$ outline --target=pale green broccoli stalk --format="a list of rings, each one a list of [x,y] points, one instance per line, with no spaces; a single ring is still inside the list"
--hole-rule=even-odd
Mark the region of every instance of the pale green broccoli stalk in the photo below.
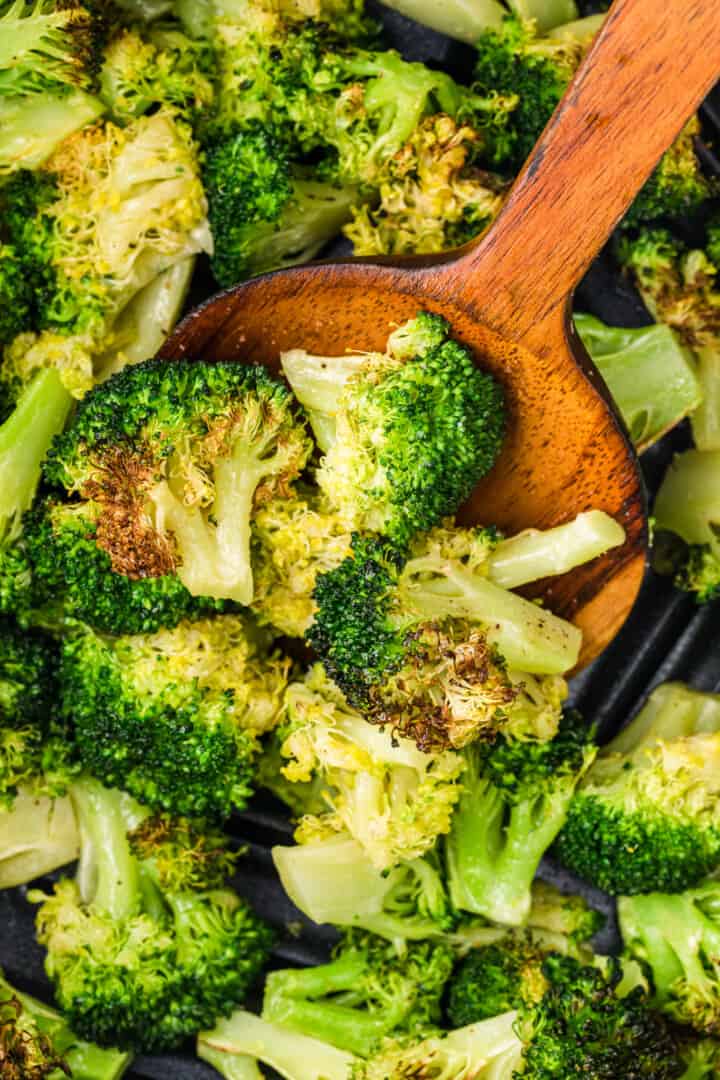
[[[113,1049],[105,1049],[77,1037],[62,1016],[54,1009],[13,987],[0,971],[0,1066],[6,1080],[40,1080],[44,1077],[70,1076],[75,1080],[119,1080],[131,1063],[132,1055]]]
[[[324,787],[325,813],[303,816],[295,836],[299,843],[346,831],[359,842],[377,868],[383,870],[420,857],[433,847],[438,836],[449,831],[454,808],[460,795],[464,760],[450,750],[434,754],[422,753],[410,739],[396,738],[367,724],[362,714],[351,708],[318,663],[310,670],[304,681],[289,685],[285,699],[287,718],[280,733],[286,762],[283,772],[288,780],[308,783],[317,775]]]
[[[441,5],[434,0],[385,0],[386,5],[413,19],[455,39],[474,45],[485,30],[500,27],[509,10],[526,20],[534,20],[542,32],[579,18],[575,0],[506,0],[506,4],[498,0],[449,0]]]
[[[593,733],[578,714],[565,714],[555,737],[546,742],[501,737],[491,746],[477,743],[465,751],[466,767],[461,798],[454,815],[446,849],[450,893],[455,907],[506,925],[519,925],[526,921],[531,907],[531,884],[540,861],[563,826],[575,788],[595,757]]]
[[[227,1019],[221,1020],[213,1030],[201,1033],[197,1040],[197,1056],[212,1065],[225,1080],[261,1080],[263,1074],[259,1071],[258,1060],[269,1066],[287,1080],[349,1080],[355,1060],[355,1055],[315,1038],[292,1031],[241,1009]]]
[[[720,1042],[712,1039],[703,1039],[690,1041],[682,1049],[682,1055],[687,1067],[679,1080],[715,1080],[720,1070]]]
[[[720,593],[720,450],[711,451],[689,450],[675,456],[664,477],[654,503],[655,537],[653,564],[659,572],[672,575],[679,588],[694,594],[700,602],[710,601]]]
[[[53,798],[39,794],[30,787],[19,789],[9,807],[0,807],[0,890],[25,884],[74,861],[79,855],[79,831],[71,799],[66,796]]]
[[[574,314],[574,325],[584,345],[608,386],[636,447],[642,452],[698,408],[702,400],[702,391],[691,352],[681,344],[680,339],[670,327],[662,324],[638,328],[609,327],[589,314]]]
[[[696,884],[720,863],[720,696],[696,692],[680,684],[669,683],[656,688],[636,718],[613,741],[604,747],[575,794],[555,849],[558,859],[580,876],[614,895],[661,891],[676,892]]]
[[[319,439],[325,452],[317,472],[317,481],[329,503],[345,516],[351,528],[380,532],[397,541],[406,543],[416,531],[431,528],[445,515],[454,513],[492,466],[501,448],[505,421],[503,393],[495,379],[477,367],[470,351],[452,339],[449,323],[437,315],[423,312],[389,337],[386,353],[340,359],[312,356],[301,349],[282,355],[283,370],[300,402],[309,410],[312,426],[320,413]]]

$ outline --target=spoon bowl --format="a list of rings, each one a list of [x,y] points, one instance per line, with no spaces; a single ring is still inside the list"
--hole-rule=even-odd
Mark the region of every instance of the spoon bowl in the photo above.
[[[616,0],[597,40],[516,183],[497,222],[479,240],[445,256],[392,261],[352,259],[275,271],[218,295],[191,313],[168,339],[160,355],[167,359],[245,360],[279,371],[281,352],[298,347],[326,356],[384,348],[389,332],[424,308],[446,317],[455,337],[473,350],[479,364],[502,381],[508,402],[508,430],[502,453],[458,515],[462,524],[496,524],[509,534],[525,528],[550,528],[590,509],[602,509],[618,520],[626,531],[625,543],[603,556],[560,577],[535,584],[529,592],[583,629],[584,642],[579,667],[593,660],[616,634],[634,603],[643,576],[647,538],[646,509],[636,455],[609,394],[571,326],[569,315],[572,291],[660,157],[720,73],[720,23],[713,0],[676,0],[658,10],[657,0]]]

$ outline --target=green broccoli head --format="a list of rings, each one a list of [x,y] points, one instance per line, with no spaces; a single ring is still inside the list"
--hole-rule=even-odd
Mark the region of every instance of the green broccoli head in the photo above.
[[[289,486],[303,468],[312,446],[301,421],[296,418],[290,392],[260,367],[236,363],[217,363],[149,361],[126,369],[92,391],[82,402],[70,431],[56,439],[45,465],[46,481],[78,498],[72,512],[94,519],[94,541],[109,557],[112,571],[131,580],[176,576],[192,595],[250,603],[253,593],[250,553],[251,520],[255,506],[289,493]]]
[[[717,184],[704,176],[696,152],[696,141],[700,134],[700,122],[696,115],[688,123],[679,136],[665,154],[647,182],[643,187],[623,220],[623,227],[633,227],[661,220],[676,220],[695,214],[716,192]]]
[[[425,311],[389,339],[387,353],[355,359],[314,357],[299,349],[283,356],[283,369],[316,428],[320,416],[326,436],[319,441],[326,451],[316,477],[330,505],[336,507],[354,528],[382,533],[403,544],[418,531],[429,529],[444,516],[454,513],[492,466],[501,448],[505,419],[503,391],[495,380],[476,366],[471,352],[450,337],[450,326],[440,317]]]
[[[448,1019],[455,1028],[497,1016],[512,1010],[527,1009],[537,1004],[547,991],[549,984],[544,971],[544,962],[548,951],[527,932],[507,935],[498,943],[472,949],[456,968],[449,985],[447,1004]]]
[[[656,1005],[676,1021],[707,1035],[720,1035],[720,883],[710,880],[682,893],[672,894],[658,892],[621,898],[618,905],[620,926],[626,954],[639,962],[650,974]]]
[[[531,884],[541,859],[563,826],[575,788],[595,756],[593,732],[576,712],[563,715],[556,736],[546,741],[499,736],[494,745],[476,744],[465,751],[466,765],[462,792],[447,841],[447,855],[450,892],[456,907],[507,925],[519,925],[527,919],[532,903]]]
[[[295,836],[300,843],[346,831],[362,846],[375,866],[382,871],[420,857],[433,848],[438,836],[449,831],[453,811],[460,795],[464,760],[450,749],[434,754],[422,753],[411,740],[396,737],[368,725],[362,714],[351,708],[328,678],[319,663],[309,670],[303,682],[291,683],[286,694],[286,720],[279,732],[284,763],[283,774],[288,781],[305,784],[315,781],[320,785],[322,810],[304,813]]]
[[[252,275],[310,260],[340,229],[349,216],[349,209],[356,195],[356,189],[314,179],[311,170],[292,170],[288,146],[281,135],[270,126],[259,121],[250,121],[210,139],[205,152],[203,179],[209,202],[209,220],[214,239],[213,273],[221,285],[230,286]]]
[[[311,1035],[339,1048],[361,1055],[371,1054],[380,1041],[391,1032],[420,1035],[440,1022],[442,996],[453,965],[453,952],[449,946],[427,942],[409,942],[401,950],[382,938],[359,930],[346,931],[329,964],[310,968],[273,971],[267,976],[262,1018],[304,1035]]]
[[[41,904],[37,917],[38,938],[47,948],[46,969],[55,987],[57,1001],[75,1032],[100,1044],[150,1052],[178,1047],[186,1037],[211,1026],[220,1015],[228,1015],[241,1000],[266,959],[271,936],[267,928],[229,887],[218,888],[218,858],[207,861],[204,847],[194,847],[195,867],[187,869],[188,847],[183,838],[174,839],[168,829],[152,839],[146,834],[131,841],[126,829],[143,818],[126,797],[87,778],[73,785],[72,793],[81,828],[81,861],[77,880],[61,879],[50,896],[31,894]]]
[[[85,767],[106,784],[126,790],[141,802],[161,810],[194,817],[225,818],[233,807],[242,808],[251,794],[258,736],[271,728],[279,719],[289,662],[270,652],[267,643],[259,640],[245,619],[234,615],[219,615],[215,617],[182,622],[174,628],[150,634],[112,638],[79,626],[66,637],[62,645],[61,678],[63,714],[74,732],[76,750]]]
[[[580,876],[614,895],[662,891],[677,892],[695,884],[720,863],[720,817],[717,775],[720,758],[720,698],[692,691],[680,685],[669,684],[654,691],[645,707],[618,738],[605,747],[576,792],[555,848],[558,858]]]
[[[355,537],[351,555],[334,570],[319,576],[314,595],[319,609],[307,635],[329,674],[352,704],[373,721],[415,739],[421,749],[460,747],[479,737],[490,740],[500,730],[511,730],[519,735],[546,738],[556,731],[566,684],[557,676],[575,663],[580,633],[567,623],[489,581],[487,563],[495,543],[493,531],[438,529],[415,542],[408,556],[384,540]]]
[[[21,260],[18,256],[16,250],[12,245],[0,244],[0,346],[6,345],[31,323],[32,289]],[[0,400],[0,417],[4,417],[9,410],[7,401]],[[8,395],[5,391],[3,398]]]

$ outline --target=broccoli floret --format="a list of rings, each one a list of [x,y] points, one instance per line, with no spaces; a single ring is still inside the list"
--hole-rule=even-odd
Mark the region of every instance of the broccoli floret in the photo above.
[[[21,260],[13,246],[0,243],[0,347],[6,345],[31,323],[32,289]],[[0,417],[7,411],[6,403],[0,399]]]
[[[118,1050],[105,1050],[79,1038],[72,1032],[63,1017],[55,1010],[13,987],[0,971],[0,1063],[5,1080],[42,1080],[46,1077],[70,1076],[77,1080],[118,1080],[130,1064],[131,1056]]]
[[[621,933],[627,955],[636,960],[650,973],[656,1004],[673,1019],[702,1033],[720,1035],[720,882],[710,880],[682,893],[670,894],[659,892],[620,898],[618,906]]]
[[[498,943],[470,950],[456,969],[449,986],[447,1009],[448,1018],[453,1027],[460,1027],[497,1016],[512,1010],[527,1009],[539,1003],[550,985],[544,971],[544,964],[548,951],[527,932],[504,936]]]
[[[205,844],[199,844],[200,868],[188,856],[188,844],[172,838],[172,828],[153,836],[127,837],[128,826],[140,824],[142,815],[126,796],[86,778],[73,784],[72,793],[81,828],[81,856],[77,880],[61,879],[50,896],[32,892],[31,899],[41,903],[37,916],[38,940],[47,947],[46,971],[54,985],[58,1003],[75,1032],[100,1044],[149,1051],[175,1048],[188,1036],[212,1024],[239,1004],[266,959],[271,934],[247,906],[230,888],[218,888],[218,864],[227,865],[220,854],[207,861]]]
[[[592,762],[595,752],[592,731],[577,713],[564,714],[557,733],[550,741],[520,740],[500,736],[494,745],[476,744],[464,752],[466,764],[462,792],[447,841],[447,852],[450,892],[455,906],[507,925],[519,925],[525,921],[531,908],[531,883],[541,859],[563,826],[576,785]]]
[[[94,521],[94,543],[109,556],[113,571],[132,580],[176,576],[193,596],[208,596],[249,604],[254,596],[249,552],[253,506],[289,494],[289,485],[303,468],[312,446],[302,423],[295,415],[290,392],[261,367],[238,363],[223,363],[150,361],[127,368],[85,397],[68,432],[56,439],[45,466],[46,481],[80,499],[72,505],[73,515]]]
[[[604,747],[573,798],[564,827],[554,847],[560,861],[587,880],[613,894],[631,894],[657,891],[677,892],[697,883],[720,862],[720,817],[718,767],[720,748],[720,696],[699,693],[677,683],[657,687],[640,713],[616,739]]]
[[[659,573],[672,575],[678,588],[694,594],[699,603],[705,603],[720,595],[720,547],[718,529],[720,522],[720,451],[689,450],[675,456],[664,477],[657,495],[653,510],[656,528],[652,565]]]
[[[379,192],[378,205],[363,203],[353,207],[353,218],[343,231],[352,242],[355,255],[398,255],[418,253],[438,253],[463,244],[481,233],[494,219],[502,207],[507,185],[501,178],[472,164],[472,154],[482,143],[481,136],[467,124],[459,124],[443,113],[422,121],[409,140],[386,164],[376,182]]]
[[[357,195],[355,188],[318,180],[309,168],[294,168],[282,138],[265,125],[257,122],[239,126],[211,141],[205,153],[203,179],[209,202],[209,220],[214,239],[213,272],[220,285],[229,286],[255,274],[308,261],[337,234],[350,215],[350,209]]]
[[[492,376],[478,368],[470,351],[450,337],[450,326],[438,315],[422,312],[388,339],[388,353],[349,358],[314,357],[299,349],[282,356],[283,369],[301,403],[309,409],[312,425],[317,429],[316,417],[321,416],[321,446],[325,452],[316,477],[329,503],[343,513],[352,527],[384,533],[396,542],[406,542],[418,530],[431,528],[445,515],[454,513],[492,466],[500,450],[505,426],[504,392]]]
[[[717,182],[707,178],[703,174],[696,151],[696,142],[700,135],[700,121],[695,115],[685,127],[680,135],[665,154],[647,182],[643,187],[622,222],[623,227],[633,227],[665,219],[682,219],[694,214],[718,191]]]
[[[328,964],[300,970],[290,969],[272,972],[267,976],[262,1015],[264,1019],[305,1035],[311,1035],[341,1049],[365,1056],[371,1053],[382,1038],[392,1032],[418,1035],[437,1025],[441,1018],[441,997],[453,966],[454,956],[451,947],[427,942],[410,943],[400,951],[383,939],[361,931],[347,931]]]
[[[295,837],[300,842],[343,831],[349,832],[364,848],[374,865],[383,870],[414,859],[431,850],[439,834],[447,833],[461,789],[463,759],[451,751],[425,755],[408,739],[395,738],[368,725],[361,714],[352,709],[318,664],[311,669],[304,681],[291,684],[286,695],[287,720],[281,731],[284,738],[282,752],[286,759],[283,773],[288,780],[308,783],[319,776],[324,790],[325,811],[317,815],[304,815]]]
[[[702,400],[702,392],[692,355],[669,326],[660,324],[637,328],[611,327],[588,314],[576,313],[573,319],[575,328],[609,388],[637,449],[642,452],[698,408]]]
[[[560,675],[576,662],[580,633],[572,625],[488,580],[486,562],[495,537],[481,530],[451,531],[439,529],[415,543],[408,558],[383,540],[354,538],[352,555],[335,570],[319,576],[315,592],[318,611],[307,635],[329,674],[352,704],[372,722],[389,726],[397,733],[414,739],[422,750],[462,746],[479,737],[492,738],[502,729],[524,736],[549,737],[556,730],[566,686]]]
[[[79,832],[70,796],[40,794],[49,787],[47,776],[36,774],[31,777],[29,785],[20,788],[8,807],[0,804],[0,890],[26,884],[74,861],[79,855]]]
[[[252,790],[258,736],[278,722],[290,662],[269,651],[268,646],[239,615],[220,615],[188,622],[153,634],[113,638],[95,633],[87,627],[74,629],[63,642],[61,666],[62,712],[73,731],[77,751],[86,768],[106,784],[126,790],[142,803],[176,814],[221,818],[244,806]]]

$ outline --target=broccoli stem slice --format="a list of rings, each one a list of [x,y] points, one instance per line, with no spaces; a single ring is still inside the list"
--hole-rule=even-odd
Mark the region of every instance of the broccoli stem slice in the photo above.
[[[699,451],[720,451],[720,346],[706,346],[695,349],[699,381],[702,391],[701,401],[691,417],[691,424],[693,439]]]
[[[474,45],[484,31],[501,26],[508,12],[498,0],[446,0],[441,5],[434,0],[385,0],[386,6],[393,8],[402,14],[454,39]]]
[[[430,620],[441,620],[446,617],[467,618],[488,628],[487,637],[490,644],[495,644],[510,667],[533,674],[562,674],[574,666],[578,658],[582,636],[581,631],[570,623],[533,603],[448,560],[442,561],[432,554],[412,559],[406,564],[400,583],[401,607]]]
[[[62,430],[73,403],[72,397],[64,387],[59,373],[52,367],[39,372],[22,392],[13,412],[0,429],[0,473],[3,479],[0,488],[0,542],[9,543],[21,532],[21,516],[32,504],[40,477],[41,466],[54,436]]]
[[[640,451],[645,450],[684,418],[702,406],[703,390],[692,356],[669,326],[660,324],[637,328],[621,328],[608,326],[590,315],[577,313],[573,321],[584,345],[608,386],[626,424],[631,437]]]
[[[697,691],[679,682],[663,683],[654,689],[638,714],[631,721],[602,751],[601,758],[613,754],[629,755],[640,749],[650,749],[660,742],[673,740],[704,733],[720,732],[720,695]]]
[[[506,797],[491,783],[481,780],[464,791],[454,815],[452,828],[446,842],[450,895],[455,906],[506,925],[522,925],[529,915],[532,901],[531,886],[540,861],[562,827],[575,784],[575,777],[546,794],[539,793],[510,805]]]
[[[579,20],[579,10],[574,0],[508,0],[509,6],[515,14],[524,20],[534,20],[538,32],[543,33],[572,22]]]
[[[657,529],[663,529],[678,534],[688,545],[708,545],[716,558],[720,558],[720,537],[717,530],[720,525],[720,451],[706,451],[690,450],[676,456],[666,473],[656,498],[653,511]]]
[[[296,397],[305,409],[319,448],[326,453],[335,441],[336,433],[336,420],[345,386],[350,378],[367,364],[367,357],[360,355],[329,357],[310,354],[302,349],[293,349],[281,354],[282,369]]]
[[[98,99],[79,89],[69,94],[59,95],[39,94],[21,98],[0,98],[0,176],[10,173],[18,169],[36,169],[49,158],[57,146],[73,133],[98,119],[104,111],[104,107]]]
[[[211,1032],[200,1033],[196,1051],[201,1059],[209,1062],[224,1076],[233,1080],[248,1080],[255,1075],[247,1059],[262,1061],[288,1080],[349,1080],[355,1060],[354,1055],[311,1037],[293,1032],[244,1010],[239,1010],[229,1018],[221,1020]],[[240,1070],[235,1069],[239,1058]]]
[[[488,568],[491,579],[496,585],[509,589],[550,576],[562,574],[599,556],[624,542],[626,532],[615,520],[602,511],[595,510],[580,514],[571,522],[546,530],[526,530],[499,543],[489,558]]]
[[[20,789],[9,809],[0,809],[0,890],[25,884],[75,860],[79,853],[79,833],[72,801],[67,797],[53,799],[39,796],[31,791]]]
[[[130,850],[125,817],[126,795],[116,790],[107,788],[91,778],[84,778],[71,784],[71,795],[78,819],[81,841],[81,852],[77,881],[83,902],[108,914],[114,921],[119,922],[137,913],[141,906],[140,877],[137,862]]]

